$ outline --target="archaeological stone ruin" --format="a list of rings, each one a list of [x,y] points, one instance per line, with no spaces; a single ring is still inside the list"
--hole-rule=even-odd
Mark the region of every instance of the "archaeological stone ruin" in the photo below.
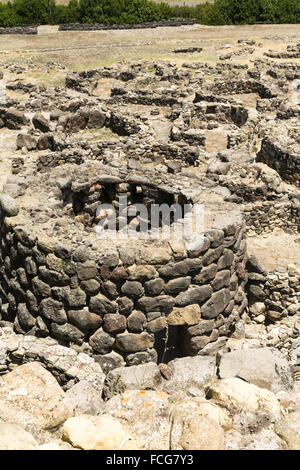
[[[280,230],[299,242],[300,213],[299,66],[287,60],[300,52],[299,43],[281,56],[284,62],[272,63],[272,53],[247,65],[231,62],[227,56],[214,64],[194,61],[181,63],[150,60],[135,61],[78,72],[66,72],[64,85],[54,87],[6,78],[18,67],[4,61],[2,68],[7,100],[0,108],[0,126],[13,140],[11,167],[0,196],[0,326],[12,326],[16,334],[42,339],[51,338],[77,352],[86,354],[107,371],[123,365],[132,366],[150,362],[165,363],[183,356],[211,356],[226,351],[228,341],[245,337],[245,325],[262,326],[265,332],[256,339],[261,346],[272,345],[286,355],[295,367],[300,366],[300,345],[297,341],[300,329],[300,273],[296,260],[285,267],[267,269],[249,248],[253,237],[267,237]],[[117,228],[142,232],[141,226],[150,221],[151,205],[160,204],[195,207],[201,205],[204,215],[200,244],[186,243],[179,237],[162,238],[159,233],[178,224],[174,217],[167,221],[159,219],[156,238],[115,238],[112,232],[100,237],[97,231],[102,218],[98,207],[106,203],[113,208],[119,220]],[[184,55],[193,52],[188,46],[173,53]],[[121,201],[126,196],[129,212],[123,212]],[[33,70],[37,67],[28,60],[22,69]],[[147,208],[146,215],[137,214],[141,203]],[[63,384],[74,379],[64,370]],[[46,67],[64,70],[62,65],[49,63]]]

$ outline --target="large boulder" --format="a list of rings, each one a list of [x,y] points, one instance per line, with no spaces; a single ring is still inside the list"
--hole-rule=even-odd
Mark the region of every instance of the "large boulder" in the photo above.
[[[270,390],[275,393],[281,390],[292,390],[294,381],[292,369],[288,361],[279,351],[274,348],[256,348],[258,349],[238,350],[223,354],[220,360],[218,374],[221,379],[232,377],[238,377],[248,382],[263,388]]]
[[[182,433],[180,438],[178,447],[172,446],[172,450],[222,450],[224,449],[224,430],[216,422],[207,417],[195,415],[192,417],[184,418],[182,422]]]
[[[4,118],[6,127],[10,129],[15,129],[13,130],[21,129],[21,127],[29,124],[29,119],[21,112],[15,109],[11,108],[9,108],[6,112]]]
[[[103,413],[104,407],[104,403],[102,397],[102,387],[88,380],[81,380],[65,392],[67,406],[72,409],[75,415],[87,414],[88,415],[97,415]]]
[[[105,124],[106,118],[106,114],[102,111],[97,109],[93,109],[89,111],[88,122],[87,127],[90,128],[98,128],[98,129],[102,128]]]
[[[163,382],[162,388],[166,393],[174,395],[185,395],[190,393],[200,393],[201,389],[203,391],[204,387],[215,375],[215,370],[216,366],[214,357],[197,356],[193,357],[186,357],[175,359],[169,362],[168,366],[169,366],[171,373],[170,379]]]
[[[172,411],[170,442],[172,450],[187,450],[191,449],[198,450],[221,450],[224,446],[224,433],[222,427],[230,427],[230,420],[228,412],[224,409],[202,398],[193,398],[176,405]]]
[[[36,448],[38,444],[32,435],[17,425],[9,423],[0,423],[0,447],[1,451],[6,450],[32,450]]]
[[[3,377],[0,384],[0,419],[24,427],[31,425],[41,429],[51,429],[61,424],[71,415],[71,411],[64,402],[65,394],[52,374],[45,369],[40,363],[33,362],[19,366],[13,371]]]
[[[70,418],[63,424],[63,435],[64,439],[72,444],[72,446],[85,450],[137,450],[141,448],[136,439],[124,424],[123,424],[117,419],[104,414],[100,416],[95,417],[83,415],[81,416]]]
[[[15,199],[10,196],[6,194],[1,194],[0,197],[0,209],[2,209],[4,213],[7,217],[13,217],[17,215],[18,215],[19,210],[18,205]]]
[[[35,128],[40,130],[41,132],[45,133],[50,131],[50,127],[49,122],[41,113],[37,113],[33,116],[32,121],[32,122]]]
[[[25,147],[28,150],[32,150],[36,148],[37,146],[37,141],[35,137],[29,134],[21,133],[17,135],[17,142],[16,140],[17,145],[17,149],[21,149]]]
[[[158,366],[154,363],[150,362],[151,363],[142,364],[134,366],[128,367],[123,367],[117,368],[108,373],[106,384],[107,382],[107,392],[111,392],[115,389],[118,390],[118,387],[122,386],[127,390],[143,390],[150,389],[155,390],[158,386],[162,380],[162,377]]]
[[[263,411],[276,417],[280,416],[281,408],[279,402],[273,393],[268,390],[257,387],[256,385],[250,384],[238,378],[227,378],[213,382],[208,388],[207,392],[207,396],[216,402],[227,407],[232,408],[232,410],[240,410],[252,412]]]
[[[159,450],[169,450],[169,438],[170,428],[168,395],[164,392],[145,390],[130,390],[121,395],[117,395],[109,400],[106,405],[106,413],[119,419],[126,424],[139,439],[144,449]]]
[[[284,418],[275,424],[275,431],[287,444],[290,450],[300,450],[300,412],[294,412],[289,414]]]

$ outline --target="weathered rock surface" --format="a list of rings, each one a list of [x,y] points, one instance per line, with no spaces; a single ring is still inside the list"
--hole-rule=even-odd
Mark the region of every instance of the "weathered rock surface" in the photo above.
[[[239,350],[226,353],[220,359],[218,370],[218,376],[222,379],[232,377],[237,377],[262,388],[265,388],[275,393],[281,390],[292,390],[294,381],[292,368],[286,359],[276,349],[266,348],[260,348],[258,349]]]
[[[70,418],[63,424],[63,437],[75,447],[85,450],[136,450],[141,449],[136,439],[132,436],[130,431],[117,419],[104,414],[103,415],[95,417],[84,415],[76,417]]]
[[[274,394],[268,390],[257,387],[256,385],[250,384],[238,378],[228,378],[217,381],[208,387],[208,395],[218,403],[226,405],[230,408],[242,409],[250,412],[254,412],[262,409],[276,416],[280,415],[280,404]]]
[[[169,449],[169,438],[170,428],[168,395],[162,392],[145,390],[128,391],[121,395],[111,398],[106,405],[106,412],[118,419],[127,424],[135,435],[138,436],[140,442],[145,449],[161,450],[165,450]]]
[[[0,391],[0,420],[25,427],[30,424],[42,429],[51,429],[63,423],[67,418],[71,416],[71,411],[66,405],[63,400],[65,395],[56,380],[43,366],[38,363],[32,363],[19,366],[12,372],[2,377]]]

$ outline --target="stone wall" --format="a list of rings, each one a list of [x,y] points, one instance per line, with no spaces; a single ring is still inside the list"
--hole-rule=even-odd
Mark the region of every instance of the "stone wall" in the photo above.
[[[67,24],[61,24],[59,27],[59,31],[82,31],[105,30],[112,30],[135,29],[153,28],[162,27],[170,27],[188,25],[199,24],[199,20],[195,19],[184,19],[180,20],[171,20],[152,22],[148,22],[137,24],[81,24],[77,23]]]
[[[3,28],[2,26],[0,29],[0,34],[30,34],[30,35],[39,33],[38,32],[37,27],[37,25],[25,25],[27,26],[22,26]]]
[[[264,162],[269,166],[277,171],[283,179],[299,187],[300,185],[300,177],[299,168],[300,156],[299,152],[297,148],[293,149],[283,148],[276,144],[271,140],[270,141],[267,137],[262,140],[261,149],[257,155],[257,161]]]
[[[299,201],[283,197],[276,201],[272,200],[258,201],[244,205],[244,214],[248,231],[251,231],[260,234],[266,232],[272,232],[277,226],[285,230],[289,230],[296,233],[300,231],[300,206]]]
[[[103,356],[113,360],[117,357],[124,357],[128,365],[184,355],[211,354],[224,345],[228,336],[232,333],[247,303],[244,289],[247,279],[245,271],[246,255],[245,227],[243,222],[229,218],[223,228],[213,228],[206,231],[202,248],[196,252],[173,248],[172,252],[157,246],[148,248],[148,259],[145,265],[146,245],[140,259],[136,259],[130,255],[130,247],[125,244],[122,249],[113,249],[110,243],[97,252],[79,246],[73,247],[57,242],[53,245],[44,239],[35,236],[30,229],[7,216],[7,205],[2,196],[0,273],[1,279],[0,291],[2,320],[14,322],[15,331],[42,337],[52,336],[65,345],[74,344],[96,357]],[[97,194],[97,188],[88,189],[78,186],[78,190],[89,192],[90,202]]]
[[[266,323],[275,322],[281,320],[285,317],[291,317],[300,313],[300,273],[294,265],[287,268],[278,268],[273,271],[267,272],[253,268],[250,257],[247,267],[249,271],[248,276],[247,292],[248,294],[250,315],[253,320],[258,323]]]
[[[59,345],[57,341],[52,338],[39,338],[29,335],[16,334],[10,326],[3,326],[0,321],[0,375],[4,374],[14,369],[17,365],[34,361],[41,362],[55,376],[59,383],[65,390],[71,387],[80,380],[87,380],[93,382],[94,386],[101,391],[104,380],[104,375],[100,366],[94,359],[83,353],[77,352],[73,349]]]
[[[212,87],[212,91],[218,93],[226,93],[230,94],[237,93],[256,93],[262,98],[272,98],[277,96],[278,93],[279,92],[267,83],[263,83],[260,81],[252,79],[234,79],[225,81],[221,80],[216,80]]]

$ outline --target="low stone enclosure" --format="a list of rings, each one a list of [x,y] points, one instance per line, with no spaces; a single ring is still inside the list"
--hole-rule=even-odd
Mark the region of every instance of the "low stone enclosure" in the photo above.
[[[150,183],[158,176],[150,172],[139,175],[124,171],[115,171],[94,162],[91,177],[87,164],[62,170],[58,167],[42,175],[44,187],[39,196],[39,209],[30,188],[38,184],[35,176],[19,198],[19,212],[13,216],[10,205],[5,211],[5,196],[2,196],[1,226],[2,240],[1,254],[2,266],[2,320],[14,321],[16,331],[44,336],[52,335],[65,343],[88,344],[92,354],[110,355],[112,351],[124,355],[128,365],[149,361],[166,359],[178,356],[209,352],[211,341],[222,340],[234,327],[246,305],[245,287],[246,281],[245,267],[246,259],[245,226],[238,207],[234,204],[224,204],[220,195],[187,181],[185,192],[176,188],[176,179],[168,177],[160,184]],[[95,211],[101,201],[117,204],[121,194],[128,194],[129,209],[139,200],[150,204],[157,199],[171,203],[181,199],[195,204],[202,201],[206,208],[205,219],[206,229],[200,246],[187,250],[180,240],[167,241],[127,240],[117,242],[97,238],[92,227],[95,223]],[[46,205],[49,192],[55,192],[57,199],[48,215]],[[69,227],[68,240],[58,241],[65,233],[66,223]],[[38,227],[48,219],[47,234]],[[129,226],[138,218],[129,216]]]
[[[254,67],[223,62],[218,64],[188,63],[180,67],[173,63],[140,62],[127,65],[121,65],[67,74],[64,87],[51,88],[19,82],[6,85],[14,94],[0,110],[0,130],[14,134],[17,149],[12,160],[12,171],[0,196],[0,322],[19,334],[52,342],[50,337],[80,354],[84,353],[112,369],[125,363],[129,366],[149,362],[165,363],[180,356],[213,355],[225,348],[229,338],[243,338],[244,324],[275,326],[285,321],[294,336],[267,337],[267,341],[293,358],[293,364],[300,365],[297,341],[297,321],[299,313],[299,271],[295,266],[266,272],[255,257],[247,255],[247,236],[266,236],[279,228],[296,238],[299,231],[300,200],[299,187],[299,105],[288,100],[294,89],[290,86],[299,70],[294,64],[271,65],[270,61],[254,61]],[[143,236],[142,226],[149,225],[151,206],[164,204],[182,209],[189,204],[191,217],[200,205],[204,210],[203,226],[195,238],[161,237],[166,229],[173,230],[189,219],[172,213],[170,219],[158,218],[150,239]],[[107,204],[116,211],[118,221],[117,230],[138,231],[138,238],[123,239],[101,226],[104,214],[99,209],[100,204]],[[208,146],[221,135],[222,141],[217,150],[207,151]],[[255,95],[256,105],[248,105],[248,95]],[[141,203],[148,209],[143,215],[138,212]],[[122,206],[123,197],[129,206],[127,213]],[[110,88],[102,94],[103,83]],[[17,101],[17,93],[21,93],[24,99]]]

